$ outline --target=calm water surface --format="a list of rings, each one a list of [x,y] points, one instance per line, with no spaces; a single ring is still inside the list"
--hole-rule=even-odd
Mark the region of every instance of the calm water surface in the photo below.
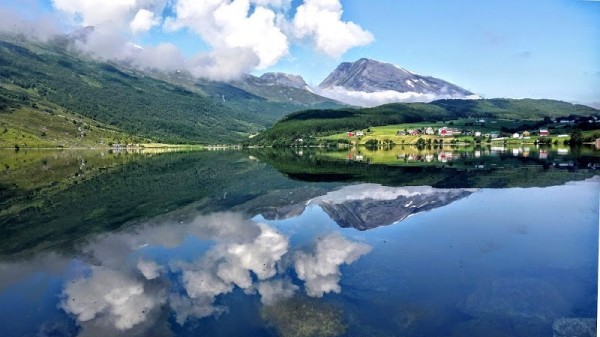
[[[592,335],[596,328],[598,232],[600,178],[596,176],[600,153],[592,149],[564,152],[548,149],[543,158],[510,150],[501,156],[481,150],[474,163],[464,154],[460,165],[384,165],[359,161],[345,154],[290,151],[147,153],[8,151],[0,153],[0,322],[3,336],[540,336]],[[392,155],[408,163],[411,151],[403,150],[403,156]]]

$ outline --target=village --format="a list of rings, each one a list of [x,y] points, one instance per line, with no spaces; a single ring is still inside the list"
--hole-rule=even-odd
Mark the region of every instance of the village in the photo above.
[[[490,138],[492,141],[503,140],[508,138],[517,139],[531,139],[531,135],[535,135],[541,137],[547,137],[551,135],[549,129],[541,129],[534,131],[530,131],[516,132],[505,136],[507,137],[499,137],[502,133],[499,131],[495,132],[483,133],[481,131],[463,130],[457,128],[445,127],[435,129],[431,127],[422,128],[398,130],[395,135],[399,137],[406,136],[420,136],[422,135],[446,137],[469,136]],[[350,131],[346,133],[348,138],[360,137],[364,137],[368,131],[357,130],[359,131]],[[568,138],[569,134],[561,134],[555,136],[559,138]]]
[[[581,135],[577,142],[595,144],[600,137],[600,118],[593,116],[589,117],[565,117],[534,122],[496,119],[474,118],[442,122],[402,124],[379,126],[347,131],[346,133],[323,137],[329,140],[336,140],[343,144],[374,146],[448,144],[474,144],[481,143],[504,144],[539,144],[570,145],[571,141],[571,134],[576,131]]]

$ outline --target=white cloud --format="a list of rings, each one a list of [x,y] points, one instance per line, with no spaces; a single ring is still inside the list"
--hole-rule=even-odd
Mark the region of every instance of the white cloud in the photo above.
[[[51,15],[43,15],[39,16],[35,19],[26,19],[23,14],[23,13],[15,9],[0,7],[0,33],[16,34],[20,34],[33,39],[42,41],[46,41],[57,35],[61,32],[61,24],[55,16]]]
[[[338,0],[328,1],[306,0],[296,10],[295,16],[291,18],[292,0],[52,0],[53,7],[74,26],[94,26],[95,30],[76,44],[77,48],[91,56],[106,60],[121,61],[141,69],[151,69],[163,71],[187,70],[194,76],[220,81],[234,80],[245,74],[272,66],[289,54],[290,40],[308,39],[313,41],[316,49],[336,58],[352,47],[368,44],[374,37],[355,23],[342,21],[342,5]],[[135,35],[149,31],[157,26],[166,33],[184,29],[196,34],[199,38],[197,43],[203,47],[208,46],[209,50],[188,58],[173,44],[163,44],[136,48]],[[14,18],[24,15],[4,15],[0,14],[0,31],[17,32],[45,39],[61,32],[58,25],[50,25],[43,22],[23,22]],[[173,15],[163,19],[167,5]]]
[[[341,277],[340,266],[343,264],[350,264],[371,251],[371,247],[362,243],[353,242],[348,240],[338,233],[333,233],[318,241],[313,253],[309,254],[302,252],[296,254],[294,262],[294,266],[299,279],[305,281],[305,289],[307,294],[312,297],[322,297],[325,293],[332,292],[339,293],[341,290],[339,283]]]
[[[346,22],[342,21],[343,10],[339,0],[305,0],[303,4],[298,7],[296,14],[293,20],[293,28],[297,37],[302,38],[309,38],[313,40],[316,49],[332,57],[339,57],[348,50],[354,47],[366,45],[372,42],[374,38],[372,34],[353,22]]]
[[[52,0],[53,7],[58,10],[70,15],[85,26],[118,26],[129,25],[132,20],[140,14],[140,10],[152,13],[152,17],[162,12],[167,0]],[[143,12],[141,16],[148,16]],[[141,23],[139,18],[137,24]]]
[[[75,315],[79,323],[98,319],[119,330],[131,329],[132,327],[145,321],[150,311],[162,304],[167,299],[159,293],[149,295],[144,293],[144,284],[137,280],[122,273],[102,267],[92,267],[92,275],[74,280],[64,288],[64,297],[60,306],[68,313]]]
[[[136,0],[53,0],[52,2],[54,7],[59,10],[79,18],[81,22],[84,26],[93,25],[99,25],[114,22],[119,22],[124,21],[131,11],[135,9],[136,4]]]
[[[320,95],[352,105],[364,107],[372,107],[388,103],[407,102],[429,102],[441,99],[480,99],[481,97],[477,95],[470,95],[468,96],[452,94],[437,94],[410,92],[401,92],[390,90],[374,92],[352,91],[338,86],[325,89],[314,89]]]
[[[282,1],[255,1],[256,6],[251,13],[250,0],[211,0],[207,1],[179,0],[174,7],[176,16],[168,18],[163,26],[168,30],[189,29],[197,34],[215,50],[236,49],[246,49],[252,51],[260,61],[256,66],[260,69],[273,65],[288,53],[288,38],[276,25],[276,15],[274,11],[261,5],[281,5]]]
[[[146,32],[155,26],[160,24],[160,19],[156,18],[154,13],[148,10],[144,9],[140,9],[137,13],[134,18],[130,23],[130,27],[133,33],[141,33]]]

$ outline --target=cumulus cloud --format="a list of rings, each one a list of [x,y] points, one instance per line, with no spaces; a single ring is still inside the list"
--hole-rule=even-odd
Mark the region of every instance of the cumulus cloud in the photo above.
[[[390,103],[404,102],[408,103],[417,102],[429,102],[441,99],[479,99],[482,97],[475,95],[445,94],[422,93],[414,92],[400,92],[391,90],[372,92],[354,91],[335,86],[325,89],[316,89],[316,92],[320,95],[352,105],[364,107],[372,107]]]
[[[303,4],[298,7],[296,14],[293,20],[293,26],[295,35],[300,38],[308,38],[313,41],[316,49],[321,52],[332,57],[339,57],[348,50],[354,47],[366,45],[372,42],[374,38],[372,34],[353,22],[346,22],[342,20],[343,9],[339,0],[305,0]]]
[[[338,233],[333,233],[319,240],[315,247],[314,252],[310,253],[301,252],[297,253],[294,262],[294,267],[299,279],[305,281],[305,289],[308,296],[315,297],[322,297],[325,293],[332,292],[339,293],[341,290],[339,283],[341,277],[340,266],[343,264],[350,264],[371,251],[371,247],[365,244],[350,241]]]
[[[51,0],[56,14],[67,18],[71,27],[94,26],[95,30],[75,44],[77,49],[99,59],[123,62],[140,69],[149,69],[172,72],[178,70],[187,71],[196,77],[222,81],[234,80],[257,69],[264,69],[275,64],[289,54],[291,43],[303,39],[312,41],[316,49],[332,57],[338,57],[351,48],[370,43],[374,37],[355,23],[342,21],[343,10],[339,0],[306,0],[292,13],[292,0],[137,0],[109,1],[101,0]],[[27,16],[23,13],[9,13],[5,10],[0,10],[0,32],[16,32],[45,40],[62,32],[56,20],[39,16],[30,21],[18,19]],[[210,48],[192,57],[185,57],[178,47],[172,44],[136,46],[136,35],[147,32],[156,27],[167,34],[176,31],[185,30],[198,36],[198,45]]]
[[[79,322],[86,322],[98,318],[106,324],[120,330],[130,329],[136,325],[145,321],[151,310],[164,303],[165,297],[155,293],[150,295],[144,292],[144,284],[134,278],[110,269],[99,267],[92,267],[92,273],[90,277],[83,277],[75,280],[64,288],[64,296],[61,306],[66,312],[75,315]]]
[[[159,15],[163,10],[166,4],[166,0],[113,0],[109,1],[103,0],[52,0],[53,7],[67,14],[79,21],[84,26],[95,26],[99,27],[106,26],[126,26],[138,19],[137,26],[144,17],[148,17],[148,11],[152,16]]]
[[[130,27],[133,33],[140,33],[145,32],[149,30],[156,25],[160,24],[160,19],[156,18],[154,13],[148,10],[144,9],[140,9],[130,23]]]
[[[273,65],[288,53],[288,38],[276,24],[276,13],[263,5],[282,5],[283,1],[253,1],[256,6],[251,12],[251,2],[247,0],[214,0],[208,1],[178,0],[174,7],[175,16],[167,18],[164,27],[169,30],[189,29],[197,34],[212,47],[216,50],[233,49],[246,49],[251,51],[255,54],[259,61],[256,66],[260,69]]]

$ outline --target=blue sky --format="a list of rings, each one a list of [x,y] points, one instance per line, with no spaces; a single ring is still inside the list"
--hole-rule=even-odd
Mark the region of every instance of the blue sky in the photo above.
[[[232,46],[221,43],[234,35],[234,47],[259,46],[249,55],[239,53],[240,66],[227,63],[227,67],[260,74],[266,71],[279,71],[303,75],[308,83],[316,85],[342,61],[352,61],[366,57],[392,63],[421,74],[435,76],[459,85],[484,97],[549,98],[580,102],[600,102],[600,1],[564,0],[477,0],[376,0],[291,0],[250,0],[249,18],[261,6],[281,17],[277,26],[254,27],[250,21],[242,28],[236,27],[236,16],[231,13],[229,25],[217,32],[209,25],[197,24],[207,18],[198,14],[190,16],[185,11],[192,6],[203,7],[202,3],[219,2],[228,4],[232,0],[117,0],[134,4],[126,13],[117,7],[100,18],[98,7],[112,1],[88,0],[27,0],[20,2],[0,0],[0,5],[25,8],[29,11],[55,15],[72,25],[104,22],[115,17],[112,27],[129,27],[135,13],[141,8],[156,12],[152,26],[132,32],[123,30],[123,38],[147,48],[163,43],[175,45],[184,57],[193,58],[198,53],[216,53],[213,57],[227,59],[219,53]],[[323,26],[309,20],[299,25],[295,21],[299,6],[341,14],[334,32],[325,32]],[[331,38],[340,45],[332,49],[318,42],[320,37]],[[170,28],[166,30],[168,18],[176,16]],[[283,44],[276,41],[283,37],[288,44]],[[357,27],[350,28],[348,22],[353,22]]]

